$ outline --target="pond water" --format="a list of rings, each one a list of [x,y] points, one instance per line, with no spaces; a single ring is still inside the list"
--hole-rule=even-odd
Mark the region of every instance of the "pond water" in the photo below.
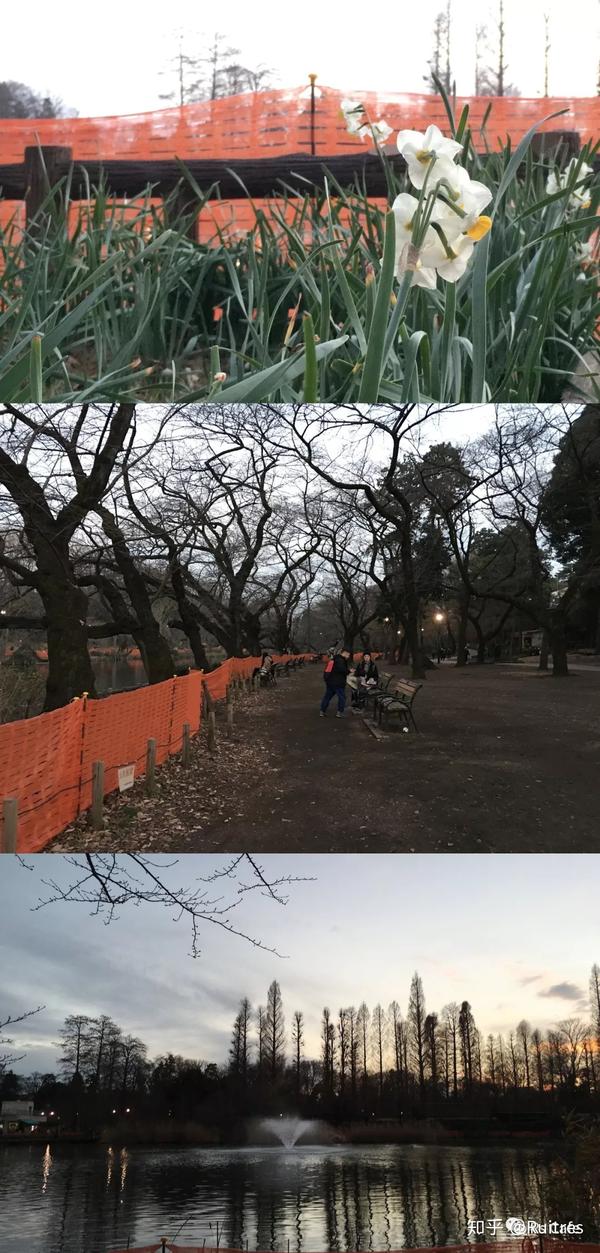
[[[92,662],[97,685],[98,694],[102,695],[110,691],[119,691],[124,689],[135,688],[146,685],[147,679],[143,664],[139,658],[129,658],[125,655],[112,657],[93,657]]]
[[[0,1213],[2,1253],[103,1253],[130,1245],[144,1245],[165,1234],[181,1243],[220,1246],[298,1253],[333,1250],[386,1250],[466,1242],[469,1219],[542,1218],[547,1149],[533,1147],[373,1146],[217,1149],[86,1146],[0,1146]]]

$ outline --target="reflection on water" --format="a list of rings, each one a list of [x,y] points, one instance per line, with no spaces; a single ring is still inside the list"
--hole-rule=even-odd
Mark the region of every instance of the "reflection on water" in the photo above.
[[[2,1216],[2,1253],[107,1253],[109,1249],[151,1242],[160,1235],[180,1233],[181,1243],[215,1245],[218,1237],[220,1246],[299,1253],[332,1250],[384,1250],[465,1242],[469,1219],[541,1218],[546,1166],[541,1152],[535,1149],[428,1146],[303,1147],[292,1149],[112,1149],[104,1146],[58,1146],[45,1150],[40,1146],[0,1146],[0,1212]]]
[[[110,691],[116,692],[120,690],[134,688],[146,685],[147,677],[142,663],[139,658],[129,658],[125,655],[112,657],[102,657],[94,656],[92,661],[98,694],[103,695]]]

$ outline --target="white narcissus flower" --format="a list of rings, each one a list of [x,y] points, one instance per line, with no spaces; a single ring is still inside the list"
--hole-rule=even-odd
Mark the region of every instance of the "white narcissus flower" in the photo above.
[[[407,272],[412,272],[411,287],[418,286],[434,290],[437,285],[437,272],[435,268],[424,264],[422,256],[412,244],[406,244],[400,254],[397,265],[397,276],[400,281]]]
[[[436,263],[437,273],[447,282],[456,282],[465,272],[475,245],[474,240],[467,235],[461,235],[458,239],[452,240],[451,249],[454,255],[451,259],[444,254],[444,258]],[[428,263],[426,253],[423,257],[424,266]]]
[[[416,262],[411,286],[418,286],[434,290],[437,285],[437,273],[435,268],[430,268],[425,265],[419,256]]]
[[[393,132],[393,128],[388,125],[382,118],[379,121],[363,125],[360,129],[361,135],[366,138],[371,136],[377,144],[385,143],[385,142]]]
[[[407,193],[403,193],[397,197],[392,206],[396,225],[396,272],[399,280],[410,268],[413,272],[412,285],[435,288],[438,275],[447,282],[456,282],[465,272],[477,240],[483,238],[491,227],[491,219],[481,214],[468,231],[450,236],[446,229],[446,222],[440,224],[446,241],[445,245],[433,226],[428,226],[421,248],[417,251],[412,241],[413,222],[418,203],[416,198]],[[454,214],[453,221],[461,221]]]
[[[422,259],[422,251],[417,252],[412,240],[414,219],[419,203],[417,198],[407,193],[402,193],[397,196],[392,205],[395,218],[396,255],[395,259],[396,273],[399,280],[410,268],[413,272],[411,286],[436,287],[437,277],[435,268],[425,265]],[[425,244],[434,247],[439,242],[436,233],[430,225],[426,230]]]
[[[557,176],[556,171],[551,171],[547,178],[546,190],[549,195],[553,195],[566,188],[572,179],[573,173],[578,163],[578,158],[572,158],[564,170]],[[569,198],[569,205],[575,208],[588,208],[591,202],[589,188],[581,186],[574,189]],[[589,178],[593,173],[593,168],[582,161],[577,176],[577,182]]]
[[[492,201],[492,192],[482,183],[471,179],[467,171],[461,166],[454,166],[452,176],[453,196],[443,188],[439,189],[433,216],[433,220],[443,223],[446,234],[466,233],[477,224],[483,209]],[[466,217],[455,212],[448,201],[455,205]]]
[[[431,124],[424,133],[411,130],[401,130],[397,137],[398,150],[406,161],[410,180],[414,187],[421,188],[433,163],[435,168],[429,179],[428,186],[433,185],[440,179],[451,181],[452,175],[456,168],[454,164],[455,158],[462,149],[462,145],[454,140],[445,138],[437,126]]]
[[[362,103],[348,99],[341,100],[340,108],[346,124],[349,134],[355,134],[359,133],[365,124],[364,118],[365,110]]]
[[[419,202],[417,198],[408,193],[400,193],[395,199],[391,207],[395,217],[396,257],[396,262],[407,244],[413,244],[413,229],[415,216],[419,206]],[[431,226],[427,227],[424,244],[435,244],[438,238],[436,233]]]
[[[445,139],[437,127],[429,127],[425,134],[409,131],[400,132],[397,145],[407,161],[412,182],[422,187],[432,160],[434,164],[428,184],[426,200],[429,223],[423,238],[419,230],[416,244],[414,226],[420,200],[407,192],[397,196],[392,206],[396,227],[396,271],[399,279],[412,271],[412,284],[435,289],[438,274],[447,282],[456,282],[465,272],[476,242],[484,238],[492,226],[492,218],[482,212],[492,200],[492,191],[482,183],[471,179],[466,168],[455,164],[454,159],[462,147],[456,141]],[[412,168],[416,162],[420,168],[416,171]]]

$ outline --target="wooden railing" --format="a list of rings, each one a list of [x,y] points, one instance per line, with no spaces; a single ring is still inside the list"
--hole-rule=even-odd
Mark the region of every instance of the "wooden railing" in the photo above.
[[[70,199],[88,201],[91,189],[101,186],[107,194],[116,197],[137,198],[151,187],[153,195],[160,198],[173,195],[176,212],[193,214],[202,199],[210,197],[231,200],[286,194],[299,196],[324,187],[326,178],[347,188],[357,182],[369,197],[386,197],[387,185],[384,165],[379,154],[357,151],[347,155],[313,156],[303,153],[274,157],[224,160],[140,160],[74,161],[71,148],[56,146],[31,146],[25,148],[22,164],[0,165],[0,195],[6,199],[25,201],[27,223],[31,222],[54,189],[68,178]],[[532,148],[535,155],[550,158],[568,159],[579,151],[580,141],[577,132],[545,132],[534,136]],[[405,163],[395,149],[389,149],[384,156],[396,172],[402,172]]]

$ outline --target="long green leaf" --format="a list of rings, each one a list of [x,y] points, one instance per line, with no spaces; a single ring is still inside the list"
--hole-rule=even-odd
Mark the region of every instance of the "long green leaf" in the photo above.
[[[367,350],[359,393],[359,403],[375,403],[379,397],[379,389],[384,359],[385,334],[389,316],[395,269],[395,214],[391,211],[386,214],[386,224],[384,250]]]

